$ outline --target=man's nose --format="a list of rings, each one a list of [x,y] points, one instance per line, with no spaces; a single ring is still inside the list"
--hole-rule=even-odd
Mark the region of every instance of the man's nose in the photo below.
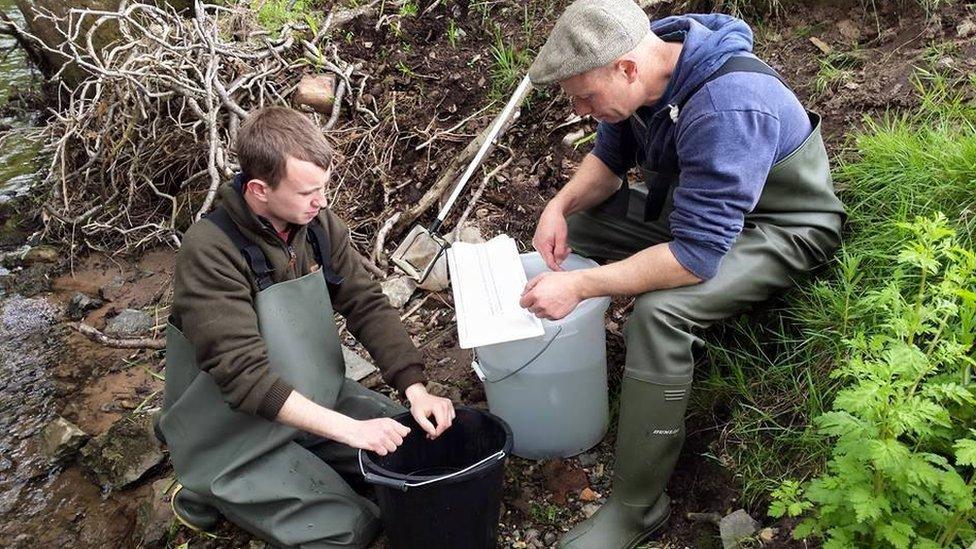
[[[590,114],[592,110],[589,104],[583,101],[578,100],[573,102],[573,108],[576,114],[581,117]]]
[[[321,192],[317,193],[313,196],[312,205],[317,208],[321,208],[324,204],[326,199],[325,194],[324,188]]]

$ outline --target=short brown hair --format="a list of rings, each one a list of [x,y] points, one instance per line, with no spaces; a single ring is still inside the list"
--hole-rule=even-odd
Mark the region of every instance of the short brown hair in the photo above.
[[[320,130],[302,113],[287,107],[274,106],[261,109],[249,115],[239,132],[236,144],[236,151],[244,180],[259,179],[276,188],[285,174],[287,157],[291,156],[299,160],[310,162],[326,170],[331,167],[333,151]]]

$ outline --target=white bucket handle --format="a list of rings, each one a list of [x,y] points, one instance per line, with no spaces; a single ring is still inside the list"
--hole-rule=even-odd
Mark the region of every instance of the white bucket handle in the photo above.
[[[552,344],[558,337],[564,326],[559,325],[554,334],[546,344],[533,356],[523,365],[511,372],[498,379],[489,379],[484,369],[484,367],[477,363],[473,363],[478,365],[476,367],[482,380],[492,384],[501,382],[520,372],[534,362],[538,358],[547,351]]]
[[[358,450],[358,461],[361,472],[365,480],[373,484],[377,484],[394,488],[405,491],[409,488],[418,487],[450,479],[468,472],[492,460],[500,460],[505,458],[506,454],[504,450],[500,450],[467,467],[455,472],[423,481],[413,483],[401,480],[392,479],[371,473],[366,473],[363,463],[363,449]]]

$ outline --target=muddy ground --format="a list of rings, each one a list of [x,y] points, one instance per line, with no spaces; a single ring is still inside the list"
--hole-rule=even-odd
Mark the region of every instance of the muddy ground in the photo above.
[[[70,301],[78,292],[104,300],[100,307],[85,313],[83,321],[98,328],[125,308],[141,309],[152,315],[156,337],[167,315],[174,251],[161,248],[134,259],[102,256],[72,257],[62,251],[24,261],[7,257],[0,284],[0,547],[130,547],[142,545],[146,527],[136,522],[139,509],[150,496],[153,482],[173,474],[167,461],[153,468],[132,487],[105,492],[78,461],[52,467],[38,450],[40,429],[59,414],[93,437],[104,433],[119,419],[154,412],[161,404],[163,357],[160,351],[111,349],[95,344],[72,328],[66,312]],[[808,106],[822,114],[828,147],[835,156],[843,154],[846,134],[867,116],[915,106],[914,80],[920,70],[956,78],[974,72],[973,9],[962,3],[951,4],[928,17],[912,2],[879,2],[875,11],[837,1],[782,8],[777,16],[756,22],[757,51],[782,74]],[[344,56],[370,62],[376,76],[371,93],[381,105],[396,95],[398,126],[416,136],[397,144],[399,160],[391,177],[410,183],[397,200],[409,204],[436,178],[438,159],[413,150],[427,127],[448,128],[485,106],[491,85],[490,21],[499,24],[503,35],[523,47],[539,47],[557,12],[531,11],[520,3],[495,3],[491,9],[421,3],[422,16],[403,20],[399,34],[365,19],[354,24],[342,47]],[[567,178],[585,150],[560,145],[566,133],[595,129],[589,120],[559,128],[571,111],[559,94],[537,94],[504,141],[515,153],[515,160],[486,191],[473,217],[486,236],[506,231],[528,249],[537,213]],[[507,471],[500,543],[503,547],[551,546],[558,535],[595,508],[609,492],[613,431],[600,445],[578,458],[542,463],[512,458]],[[698,409],[689,420],[690,435],[669,490],[674,500],[673,518],[655,547],[720,547],[714,526],[687,520],[686,512],[729,512],[740,507],[736,477],[711,452],[727,412]],[[457,348],[449,293],[417,293],[403,310],[418,308],[404,322],[427,358],[430,377],[444,394],[467,404],[484,405],[484,392],[470,368],[470,354]],[[36,227],[29,199],[0,207],[1,245],[6,252],[18,249]],[[262,545],[226,523],[213,538],[175,527],[157,545],[252,547]],[[615,395],[623,360],[622,326],[629,302],[615,299],[608,318],[608,350],[611,390]],[[380,222],[381,203],[345,209],[356,197],[340,195],[337,209],[355,214],[349,221],[360,244],[370,243]],[[789,540],[789,524],[768,519],[760,504],[747,510],[771,529],[769,547],[801,546]],[[460,148],[488,119],[478,116],[439,147],[441,155]],[[447,20],[454,18],[467,33],[455,47],[447,43]],[[649,9],[652,15],[668,15],[677,7],[669,2]],[[838,71],[823,70],[825,61]]]

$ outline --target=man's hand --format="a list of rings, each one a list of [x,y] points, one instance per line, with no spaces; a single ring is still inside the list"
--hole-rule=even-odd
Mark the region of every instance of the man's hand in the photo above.
[[[379,418],[368,420],[352,420],[334,439],[355,448],[372,451],[381,456],[394,452],[403,442],[405,436],[410,432],[410,428],[390,418]]]
[[[434,439],[441,435],[446,429],[450,427],[455,416],[455,411],[452,403],[449,399],[432,395],[428,393],[423,383],[415,383],[406,389],[405,394],[411,406],[410,410],[413,417],[426,432],[429,439]],[[434,419],[437,427],[428,419],[431,415]]]
[[[550,203],[544,210],[539,220],[532,243],[534,248],[538,251],[549,268],[554,271],[562,271],[561,264],[572,250],[567,246],[568,230],[565,215]]]
[[[522,294],[520,305],[527,309],[538,317],[553,320],[558,320],[571,313],[583,298],[579,279],[580,271],[571,271],[567,272],[553,272],[541,273],[528,282]]]

